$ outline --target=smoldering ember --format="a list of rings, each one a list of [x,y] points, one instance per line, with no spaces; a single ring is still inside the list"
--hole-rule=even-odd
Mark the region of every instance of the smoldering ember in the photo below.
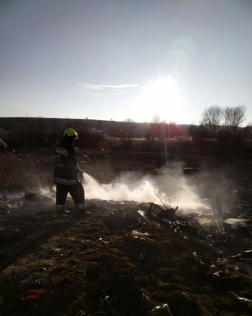
[[[166,140],[154,139],[109,138],[101,141],[96,148],[80,148],[76,140],[76,154],[79,165],[84,172],[83,184],[85,191],[85,215],[82,219],[75,216],[75,206],[71,197],[67,198],[66,207],[69,213],[57,218],[55,206],[55,187],[52,182],[55,159],[55,148],[17,148],[8,144],[8,139],[3,139],[7,146],[1,151],[0,240],[1,286],[0,303],[1,316],[38,315],[144,315],[203,316],[218,315],[252,315],[252,221],[252,198],[251,141],[247,140],[247,147],[243,149],[225,146],[214,139],[196,143],[190,137],[182,136]]]

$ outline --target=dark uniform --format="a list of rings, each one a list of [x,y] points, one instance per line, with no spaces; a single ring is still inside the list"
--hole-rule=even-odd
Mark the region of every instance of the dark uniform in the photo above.
[[[72,197],[76,206],[78,206],[78,210],[84,209],[84,189],[82,185],[79,180],[79,172],[80,170],[76,160],[75,150],[71,142],[67,139],[63,139],[62,143],[57,147],[56,152],[56,161],[55,165],[53,182],[56,184],[56,205],[57,213],[65,212],[65,205],[68,192]]]

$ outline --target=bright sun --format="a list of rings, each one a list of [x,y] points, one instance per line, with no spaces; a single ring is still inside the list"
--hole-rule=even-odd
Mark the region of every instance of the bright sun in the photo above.
[[[178,82],[174,77],[170,75],[149,85],[144,89],[143,94],[141,98],[141,102],[145,109],[152,115],[157,114],[162,119],[167,120],[177,120],[176,118],[180,113],[182,109],[182,98]]]

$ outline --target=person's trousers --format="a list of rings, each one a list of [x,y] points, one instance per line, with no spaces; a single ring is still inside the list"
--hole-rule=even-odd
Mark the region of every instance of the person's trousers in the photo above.
[[[79,181],[77,184],[73,185],[56,184],[56,210],[59,211],[64,211],[66,202],[67,195],[69,192],[76,206],[78,206],[78,209],[84,209],[84,204],[85,198],[84,189],[81,183]]]

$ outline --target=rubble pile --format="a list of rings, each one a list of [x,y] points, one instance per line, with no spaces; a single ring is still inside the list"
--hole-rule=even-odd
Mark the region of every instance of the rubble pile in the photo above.
[[[4,262],[12,253],[43,232],[51,231],[26,248],[7,265],[1,273],[0,311],[2,316],[19,315],[91,315],[171,315],[175,316],[220,315],[251,315],[251,302],[252,298],[251,283],[251,266],[252,262],[251,227],[249,223],[245,226],[239,227],[226,224],[223,228],[200,226],[192,215],[179,213],[176,208],[167,210],[164,206],[151,203],[137,203],[133,201],[117,201],[87,200],[86,217],[82,219],[70,218],[75,209],[70,205],[70,216],[59,220],[53,210],[54,200],[41,195],[26,193],[25,195],[11,198],[3,197],[0,202],[1,225],[0,230],[0,263]],[[56,231],[52,230],[58,226],[67,221],[66,225]]]

